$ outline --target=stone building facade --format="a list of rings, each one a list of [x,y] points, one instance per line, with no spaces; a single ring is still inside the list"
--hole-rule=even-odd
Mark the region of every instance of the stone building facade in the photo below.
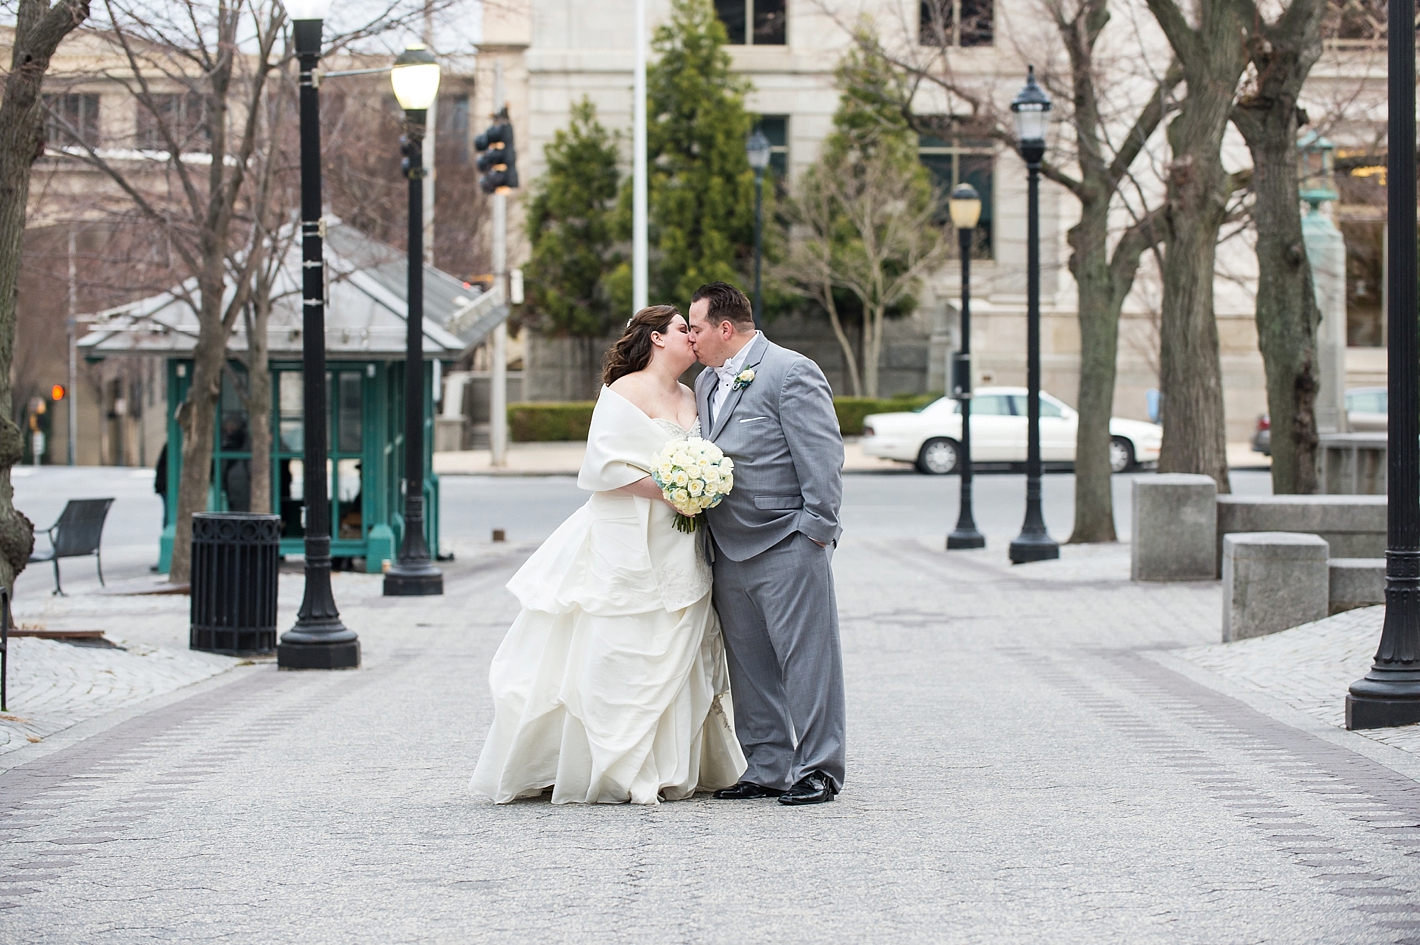
[[[608,127],[630,132],[634,0],[524,0],[486,10],[478,63],[481,80],[501,61],[518,136],[523,180],[531,183],[541,171],[543,148],[567,122],[571,104],[587,95]],[[916,0],[875,0],[851,5],[830,0],[735,0],[716,4],[730,31],[733,68],[754,86],[747,103],[775,145],[774,161],[792,183],[815,159],[839,99],[831,76],[858,15],[870,15],[888,42],[919,43],[927,3]],[[968,178],[984,192],[991,258],[973,262],[973,343],[977,383],[1023,384],[1025,368],[1026,172],[1016,153],[980,139],[923,140],[923,158],[943,186]],[[1003,109],[1023,83],[1028,48],[1046,62],[1059,55],[1031,0],[953,0],[945,6],[948,21],[964,24],[953,34],[952,69],[969,76]],[[1216,298],[1229,439],[1245,440],[1266,408],[1264,377],[1253,320],[1255,261],[1246,232],[1220,246]],[[1308,90],[1310,109],[1337,143],[1374,166],[1373,144],[1385,109],[1383,45],[1372,42],[1331,42]],[[1043,387],[1071,403],[1078,387],[1080,343],[1065,235],[1077,211],[1073,197],[1047,181],[1041,185],[1041,223]],[[888,325],[881,394],[943,390],[946,357],[957,344],[958,270],[953,262],[928,279],[915,314]],[[1147,392],[1158,385],[1158,282],[1148,258],[1122,316],[1115,412],[1123,417],[1147,417]],[[595,359],[571,341],[528,338],[526,393],[532,398],[565,399],[594,392]],[[818,360],[839,393],[849,392],[842,357],[825,322],[797,317],[770,322],[768,335]],[[1384,349],[1371,347],[1348,350],[1348,385],[1384,380]],[[952,114],[961,105],[922,94],[919,114]],[[647,0],[650,31],[669,15],[669,0]],[[1234,135],[1227,156],[1233,166],[1246,166],[1247,150]],[[1136,34],[1123,40],[1137,47],[1161,40]],[[1374,212],[1344,205],[1336,217]],[[1157,169],[1162,147],[1140,161]],[[1148,12],[1140,2],[1137,21],[1148,24]],[[1159,188],[1156,179],[1141,181],[1142,189]],[[970,22],[989,24],[969,34]]]

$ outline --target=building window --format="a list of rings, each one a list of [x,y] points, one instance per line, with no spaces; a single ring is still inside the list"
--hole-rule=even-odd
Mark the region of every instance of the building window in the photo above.
[[[952,188],[963,182],[971,184],[981,196],[982,209],[974,240],[973,258],[993,259],[993,208],[994,144],[989,140],[961,136],[937,137],[922,134],[919,140],[919,158],[930,172],[940,201],[939,224],[950,225],[947,200]]]
[[[99,109],[100,96],[96,94],[57,94],[42,96],[46,115],[46,141],[51,145],[60,148],[79,144],[97,147],[100,140]]]
[[[453,160],[460,165],[467,165],[469,161],[469,97],[466,93],[441,98],[437,112],[437,124],[436,147],[442,149],[447,141],[453,152]]]
[[[787,41],[786,23],[787,19],[786,0],[715,0],[715,8],[717,16],[725,27],[730,45],[785,45]]]
[[[993,0],[920,0],[919,43],[924,46],[956,46],[960,47],[989,46],[994,44]]]
[[[168,151],[168,145],[165,130],[176,140],[180,153],[205,152],[210,151],[210,135],[206,125],[205,105],[203,97],[197,93],[180,94],[155,94],[150,96],[151,107],[140,101],[136,103],[137,113],[135,145],[139,150],[156,151]]]
[[[769,169],[776,187],[782,190],[787,183],[788,167],[788,116],[776,115],[765,115],[758,118],[757,127],[771,143]]]

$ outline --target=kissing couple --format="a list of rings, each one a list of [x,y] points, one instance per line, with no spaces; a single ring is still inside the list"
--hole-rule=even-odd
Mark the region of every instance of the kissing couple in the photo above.
[[[489,678],[496,714],[471,780],[472,791],[501,803],[551,792],[552,803],[659,803],[710,791],[717,800],[772,798],[791,806],[831,802],[845,781],[845,708],[841,650],[830,557],[839,537],[844,449],[828,382],[815,362],[771,342],[756,330],[749,300],[737,288],[717,281],[695,291],[687,319],[670,304],[638,310],[607,354],[578,485],[593,495],[536,550],[507,585],[522,607],[492,661]],[[697,360],[705,366],[693,391],[678,380]]]

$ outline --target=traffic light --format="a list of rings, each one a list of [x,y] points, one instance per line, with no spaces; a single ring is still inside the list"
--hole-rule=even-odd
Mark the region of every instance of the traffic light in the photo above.
[[[66,390],[64,385],[56,384],[51,387],[50,396],[51,401],[56,403],[62,401],[66,395]]]
[[[474,139],[475,149],[481,153],[477,160],[477,167],[483,174],[479,181],[482,192],[490,194],[519,187],[513,129],[505,107],[494,116],[494,124]]]

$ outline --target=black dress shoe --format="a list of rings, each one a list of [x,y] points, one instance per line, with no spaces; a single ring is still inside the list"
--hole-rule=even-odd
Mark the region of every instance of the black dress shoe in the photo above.
[[[831,779],[823,773],[815,771],[803,777],[778,799],[780,803],[790,806],[799,806],[831,802],[838,791]]]
[[[730,799],[734,800],[773,797],[779,797],[786,793],[781,790],[764,787],[755,783],[746,781],[740,781],[731,787],[714,791],[712,797],[716,799]]]

